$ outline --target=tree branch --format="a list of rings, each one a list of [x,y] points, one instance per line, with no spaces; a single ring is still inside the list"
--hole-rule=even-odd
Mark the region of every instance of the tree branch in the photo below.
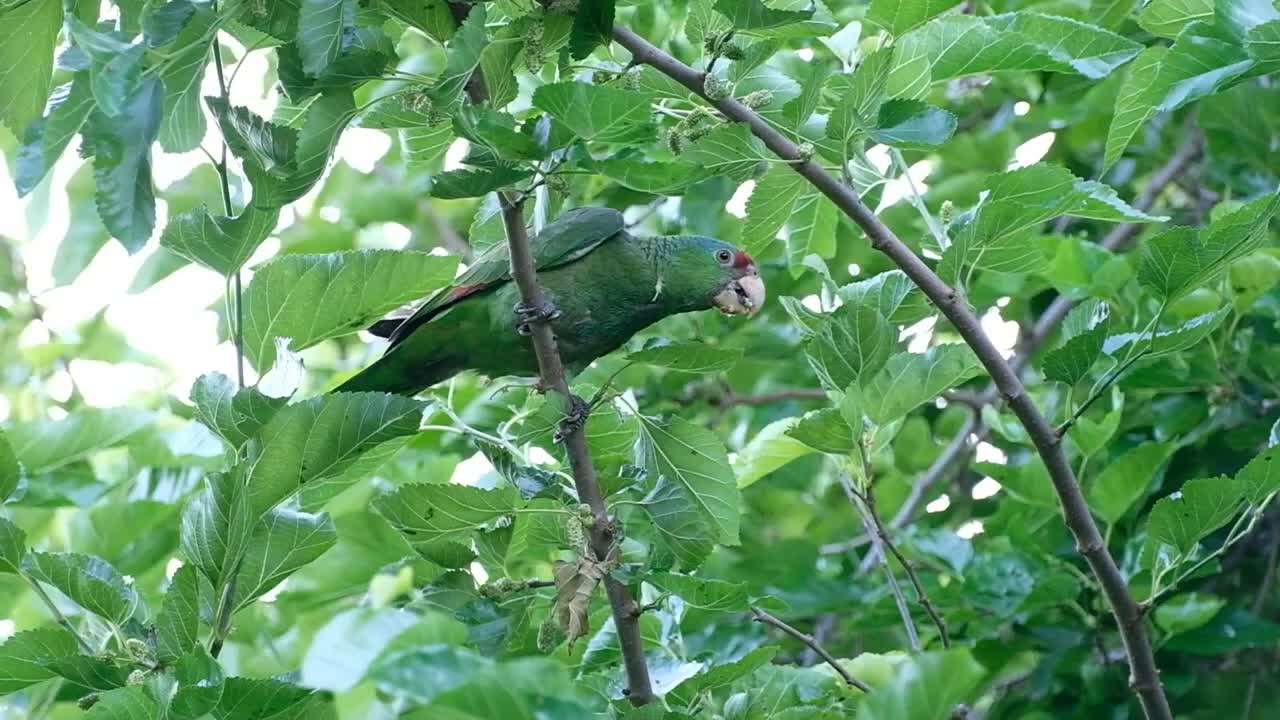
[[[238,387],[242,390],[245,386],[245,361],[243,328],[244,324],[242,274],[238,268],[233,278],[234,299],[234,343],[236,350]],[[220,181],[222,202],[225,216],[232,217],[233,213],[229,182],[228,149],[225,137],[222,137],[220,159],[216,166]],[[228,85],[225,78],[220,44],[215,34],[212,44],[215,71],[221,98],[230,108]],[[217,6],[215,1],[213,7],[216,13]]]
[[[853,486],[852,478],[842,472],[840,476],[840,483],[851,504],[861,519],[867,532],[872,539],[873,554],[869,554],[868,558],[876,558],[884,571],[888,585],[903,623],[912,653],[919,653],[922,649],[917,629],[905,596],[889,562],[884,547],[884,536],[876,531],[878,523],[873,517],[873,511],[867,501],[867,497],[859,493]]]
[[[1173,720],[1138,606],[1130,594],[1127,583],[1106,548],[1054,430],[1025,391],[1017,374],[984,332],[977,317],[955,290],[947,285],[862,202],[857,194],[800,152],[798,146],[733,97],[712,102],[703,91],[705,74],[679,61],[626,28],[614,26],[613,37],[631,52],[634,62],[648,64],[707,100],[732,121],[744,123],[770,150],[830,199],[865,232],[873,248],[887,254],[946,316],[989,372],[997,389],[1020,420],[1045,463],[1062,506],[1066,523],[1107,597],[1119,627],[1129,661],[1132,685],[1149,720]]]
[[[928,492],[955,467],[963,467],[971,446],[968,437],[977,434],[979,443],[990,433],[978,414],[982,407],[998,400],[998,389],[992,384],[974,399],[975,413],[938,458],[913,485],[910,495],[891,520],[890,527],[899,528],[911,521],[919,511]],[[1201,152],[1202,144],[1198,130],[1193,127],[1188,129],[1188,137],[1166,164],[1159,169],[1133,203],[1133,207],[1141,211],[1149,210],[1163,190],[1184,173]],[[1014,370],[1020,372],[1029,364],[1031,358],[1056,331],[1077,301],[1059,294],[1050,304],[1020,342],[1019,352],[1010,363]],[[1117,226],[1098,243],[1102,247],[1113,252],[1127,247],[1140,233],[1142,226],[1134,222]],[[1063,223],[1060,230],[1065,230],[1069,223]]]
[[[626,693],[632,705],[643,706],[654,699],[640,628],[636,602],[625,584],[606,573],[604,580],[605,589],[611,608],[628,683]],[[579,501],[588,505],[595,519],[589,534],[591,550],[599,561],[604,562],[612,556],[616,538],[616,526],[607,511],[586,440],[584,421],[567,426],[563,439]],[[523,199],[511,198],[504,192],[498,192],[510,252],[512,275],[523,303],[530,307],[544,307],[545,298],[539,285],[522,212]],[[560,395],[567,411],[575,405],[550,323],[533,321],[530,325],[531,337],[538,363],[541,386]],[[482,105],[489,99],[482,74],[477,69],[466,83],[466,93],[473,104]],[[450,8],[455,18],[460,24],[471,12],[471,3],[450,2]]]
[[[871,691],[869,687],[854,676],[846,669],[824,648],[811,636],[802,632],[759,607],[752,606],[751,611],[753,620],[775,628],[803,643],[819,656],[829,665],[844,679],[846,683],[866,693]]]

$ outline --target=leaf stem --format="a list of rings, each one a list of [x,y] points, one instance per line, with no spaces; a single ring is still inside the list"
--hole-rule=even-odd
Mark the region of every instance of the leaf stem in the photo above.
[[[19,572],[22,577],[46,606],[58,624],[71,633],[85,653],[91,655],[95,654],[95,650],[84,638],[59,609],[37,580],[25,573]]]
[[[242,272],[237,268],[233,280],[235,315],[233,332],[237,359],[237,382],[240,389],[245,388],[245,370]],[[221,153],[217,168],[220,181],[224,215],[231,218],[233,213],[227,160],[228,150],[225,135],[221,140]],[[228,106],[230,102],[228,88],[224,73],[221,49],[215,30],[213,44],[214,65],[221,98]],[[217,7],[215,1],[213,8],[216,13]]]
[[[1128,583],[1104,545],[1100,533],[1054,429],[1037,408],[1015,371],[984,331],[979,320],[958,291],[947,284],[860,200],[856,193],[802,154],[799,147],[749,108],[733,98],[710,100],[703,90],[705,74],[686,65],[625,27],[614,25],[613,38],[631,52],[633,62],[650,65],[710,103],[732,121],[742,123],[773,152],[833,202],[866,233],[872,248],[886,254],[945,315],[989,372],[996,390],[1021,421],[1047,468],[1068,527],[1108,599],[1125,646],[1131,672],[1130,685],[1138,697],[1148,720],[1172,720],[1173,716],[1159,678],[1159,673],[1140,609],[1129,590]]]
[[[819,656],[841,676],[847,684],[860,690],[865,693],[871,692],[870,687],[854,676],[842,665],[812,636],[804,633],[759,607],[753,606],[750,609],[754,621],[773,627],[803,643]]]
[[[876,530],[877,523],[872,517],[865,497],[854,488],[852,479],[846,473],[840,472],[840,483],[851,504],[859,515],[867,532],[871,539],[875,554],[885,574],[888,586],[893,596],[913,653],[920,653],[922,647],[918,632],[904,593],[888,561],[883,538]]]
[[[892,161],[909,188],[909,200],[923,219],[938,245],[940,249],[944,250],[949,246],[950,241],[945,231],[924,203],[923,198],[910,174],[910,169],[899,149],[895,147],[890,149],[890,153]]]

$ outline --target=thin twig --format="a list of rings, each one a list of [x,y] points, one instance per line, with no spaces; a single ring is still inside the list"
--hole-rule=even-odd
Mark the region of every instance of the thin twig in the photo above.
[[[1265,607],[1276,573],[1278,556],[1280,556],[1280,527],[1272,521],[1270,529],[1270,539],[1266,559],[1266,569],[1263,577],[1259,584],[1252,607],[1252,611],[1256,615],[1260,614]]]
[[[846,683],[866,693],[871,691],[870,687],[854,676],[846,669],[813,637],[802,632],[759,607],[752,606],[750,610],[754,621],[773,627],[803,643],[818,655],[842,677]]]
[[[752,110],[733,98],[710,100],[703,90],[705,75],[668,54],[625,27],[614,25],[612,36],[632,53],[633,61],[647,64],[681,84],[720,110],[730,121],[742,123],[774,153],[827,197],[864,231],[872,247],[888,256],[950,321],[987,370],[1002,397],[1022,423],[1047,468],[1066,521],[1081,554],[1085,557],[1111,605],[1129,660],[1131,686],[1140,700],[1148,720],[1173,720],[1140,609],[1130,593],[1127,582],[1106,547],[1054,429],[1025,390],[1018,375],[984,331],[979,320],[957,291],[946,283],[862,202],[857,194],[800,151],[799,147]]]
[[[872,537],[872,544],[886,577],[887,583],[900,615],[912,652],[919,653],[922,649],[918,632],[904,593],[887,559],[887,555],[884,550],[884,536],[876,532],[877,523],[873,518],[865,497],[853,487],[852,479],[846,473],[840,473],[840,483],[851,504],[859,515],[867,532]]]
[[[643,706],[654,700],[639,622],[638,607],[627,585],[606,573],[604,580],[605,590],[610,604],[628,683],[626,694],[632,705]],[[579,501],[588,505],[596,519],[589,531],[590,546],[597,559],[602,562],[611,557],[618,538],[615,524],[608,514],[586,439],[585,422],[579,422],[566,427],[563,438]],[[545,307],[545,298],[538,282],[520,200],[511,198],[504,192],[498,192],[507,240],[510,249],[511,271],[522,302],[529,307]],[[565,371],[550,324],[544,321],[530,323],[530,335],[538,363],[541,386],[560,395],[567,411],[576,401],[566,380]],[[467,95],[473,104],[482,105],[488,101],[488,93],[481,72],[473,72],[466,85]],[[462,23],[471,13],[471,3],[450,2],[450,8],[457,22]]]
[[[949,649],[951,645],[946,622],[928,596],[913,566],[901,552],[890,537],[877,511],[874,496],[871,492],[860,493],[849,483],[847,489],[859,498],[866,511],[866,515],[873,523],[873,529],[882,550],[887,549],[904,569],[917,595],[917,600],[937,629],[944,649]]]

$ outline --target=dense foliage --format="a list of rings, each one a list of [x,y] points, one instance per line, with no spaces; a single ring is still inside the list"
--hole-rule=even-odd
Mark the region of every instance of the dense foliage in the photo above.
[[[1280,141],[1280,7],[1269,0],[944,0],[428,1],[384,0],[0,0],[0,147],[32,232],[4,240],[0,268],[0,718],[673,718],[736,720],[1141,717],[1113,601],[1082,554],[1111,554],[1139,612],[1125,637],[1154,647],[1159,682],[1178,718],[1263,717],[1280,703],[1280,595],[1275,584],[1280,518],[1269,506],[1280,487]],[[668,318],[572,380],[575,392],[597,402],[585,430],[593,464],[619,531],[609,558],[586,547],[597,521],[581,509],[556,433],[560,405],[518,381],[463,375],[416,398],[325,391],[376,357],[380,347],[358,331],[387,312],[449,284],[459,266],[505,237],[499,191],[518,196],[533,231],[572,206],[605,205],[625,211],[635,234],[712,234],[743,246],[759,259],[771,300],[752,320],[702,313]],[[143,260],[128,292],[140,299],[201,272],[226,279],[217,330],[241,358],[188,384],[181,369],[136,348],[101,302],[74,328],[51,321],[25,262],[40,254],[34,235],[67,208],[50,280],[73,289],[116,243]],[[983,320],[1053,427],[1088,507],[1065,512],[1072,529],[1097,523],[1104,543],[1078,547],[1043,453],[988,380],[991,369],[857,221],[794,169],[807,163],[840,178]],[[635,708],[604,577],[630,589],[655,699]],[[615,22],[707,75],[697,93],[612,40]],[[721,110],[731,97],[800,149],[785,160]],[[333,157],[346,137],[395,138],[369,173]],[[140,371],[146,378],[120,407],[97,407],[90,386]],[[184,176],[160,184],[158,170],[177,166]],[[238,76],[263,57],[265,77]]]

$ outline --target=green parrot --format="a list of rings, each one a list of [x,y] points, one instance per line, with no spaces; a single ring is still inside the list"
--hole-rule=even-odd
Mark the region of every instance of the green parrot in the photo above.
[[[524,307],[511,276],[508,247],[502,242],[487,250],[449,286],[430,295],[410,316],[384,319],[370,328],[370,333],[390,339],[389,347],[380,359],[339,386],[337,391],[376,391],[413,395],[466,369],[492,376],[534,376],[539,371],[529,332],[529,322],[550,321],[566,369],[573,374],[620,346],[640,330],[668,316],[715,307],[729,315],[755,315],[765,300],[765,290],[752,256],[720,240],[702,236],[635,237],[626,231],[622,214],[613,209],[590,207],[568,211],[531,240],[532,255],[548,306],[540,311]]]

